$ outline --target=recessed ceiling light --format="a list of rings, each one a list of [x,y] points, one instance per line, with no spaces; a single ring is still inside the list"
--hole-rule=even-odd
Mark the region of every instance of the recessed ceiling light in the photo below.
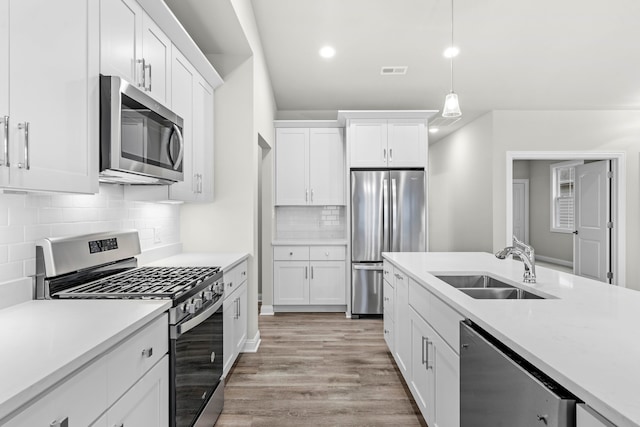
[[[451,46],[444,50],[443,54],[446,58],[450,58],[455,57],[459,54],[460,51],[459,48],[455,47],[456,46]]]
[[[435,127],[430,127],[429,130],[430,133],[437,133],[439,130],[439,128]]]
[[[330,46],[323,46],[319,51],[320,56],[324,58],[332,58],[335,54],[336,52],[334,48]]]

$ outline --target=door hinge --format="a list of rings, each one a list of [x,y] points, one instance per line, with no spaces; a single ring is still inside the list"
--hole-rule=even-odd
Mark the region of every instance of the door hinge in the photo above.
[[[613,227],[613,222],[607,222],[607,228],[612,229]]]
[[[613,173],[612,171],[608,171],[607,174],[607,178],[612,179],[613,177]]]
[[[613,273],[611,272],[607,272],[606,277],[607,275],[607,279],[613,279]]]

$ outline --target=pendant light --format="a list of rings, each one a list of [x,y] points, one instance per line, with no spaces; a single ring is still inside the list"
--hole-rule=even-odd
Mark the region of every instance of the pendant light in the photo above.
[[[455,55],[451,53],[450,58],[451,88],[450,93],[446,96],[443,110],[442,115],[444,117],[451,118],[460,117],[462,114],[460,108],[457,94],[453,91],[453,59]],[[454,2],[455,1],[451,0],[451,42],[450,51],[454,51]]]

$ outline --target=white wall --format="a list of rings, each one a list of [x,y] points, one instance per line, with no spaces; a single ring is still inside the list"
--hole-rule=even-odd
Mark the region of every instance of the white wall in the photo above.
[[[640,257],[640,172],[639,168],[640,148],[640,111],[494,111],[484,116],[430,147],[431,166],[436,172],[446,167],[437,162],[454,162],[453,157],[447,160],[448,155],[464,158],[468,150],[473,150],[473,140],[487,142],[484,146],[492,154],[483,167],[492,170],[492,184],[488,189],[485,184],[486,176],[484,170],[466,174],[478,178],[476,197],[491,198],[493,208],[492,219],[487,228],[491,230],[492,241],[482,246],[495,252],[506,245],[506,151],[589,151],[626,153],[626,281],[625,286],[640,290],[640,264],[634,261]],[[470,203],[463,200],[472,195],[467,189],[460,190],[460,183],[455,176],[458,171],[454,166],[448,166],[450,179],[457,184],[434,190],[443,193],[450,192],[449,197],[438,197],[430,199],[430,210],[437,214],[430,222],[432,237],[436,238],[432,250],[467,250],[463,242],[468,231],[468,223],[479,221],[476,209],[469,209],[464,212],[453,210],[461,205],[470,207]],[[429,188],[447,184],[447,176],[441,176]],[[477,121],[491,121],[491,125],[478,126]],[[446,207],[437,204],[448,204],[449,214],[456,219],[447,218]],[[444,148],[441,144],[453,146]],[[484,211],[480,216],[484,218]]]
[[[258,179],[265,180],[264,175],[272,173],[268,163],[262,169],[262,177],[258,177],[261,154],[258,144],[258,133],[270,144],[274,134],[272,125],[276,107],[250,0],[232,0],[232,4],[253,53],[252,57],[227,76],[223,85],[215,91],[215,197],[213,203],[202,205],[184,205],[181,214],[181,230],[185,251],[249,252],[248,315],[248,338],[253,339],[258,332],[257,310],[258,292],[258,270],[257,266],[258,244]],[[263,181],[263,205],[270,205],[270,184]],[[271,282],[265,283],[263,274],[263,300],[269,297]],[[270,214],[265,212],[267,226],[262,229],[271,238]],[[271,259],[263,256],[263,265],[270,268]],[[264,162],[271,162],[268,153]]]
[[[492,129],[492,115],[487,114],[429,147],[429,198],[428,202],[429,216],[429,251],[492,251],[492,239],[492,153],[491,145]]]
[[[0,194],[0,307],[31,296],[31,281],[22,279],[35,273],[35,240],[47,237],[59,237],[80,234],[126,229],[138,229],[143,251],[180,242],[179,216],[180,212],[178,205],[124,201],[123,186],[101,184],[97,195],[42,194],[37,193],[23,194]],[[20,282],[19,287],[9,283],[17,280]]]

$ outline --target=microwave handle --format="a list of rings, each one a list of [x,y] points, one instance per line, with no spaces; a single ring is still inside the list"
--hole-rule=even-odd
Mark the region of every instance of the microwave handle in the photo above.
[[[184,153],[184,141],[182,133],[180,128],[175,124],[173,124],[173,128],[178,138],[180,145],[180,150],[176,160],[173,165],[173,169],[176,170],[178,169],[182,161]]]

